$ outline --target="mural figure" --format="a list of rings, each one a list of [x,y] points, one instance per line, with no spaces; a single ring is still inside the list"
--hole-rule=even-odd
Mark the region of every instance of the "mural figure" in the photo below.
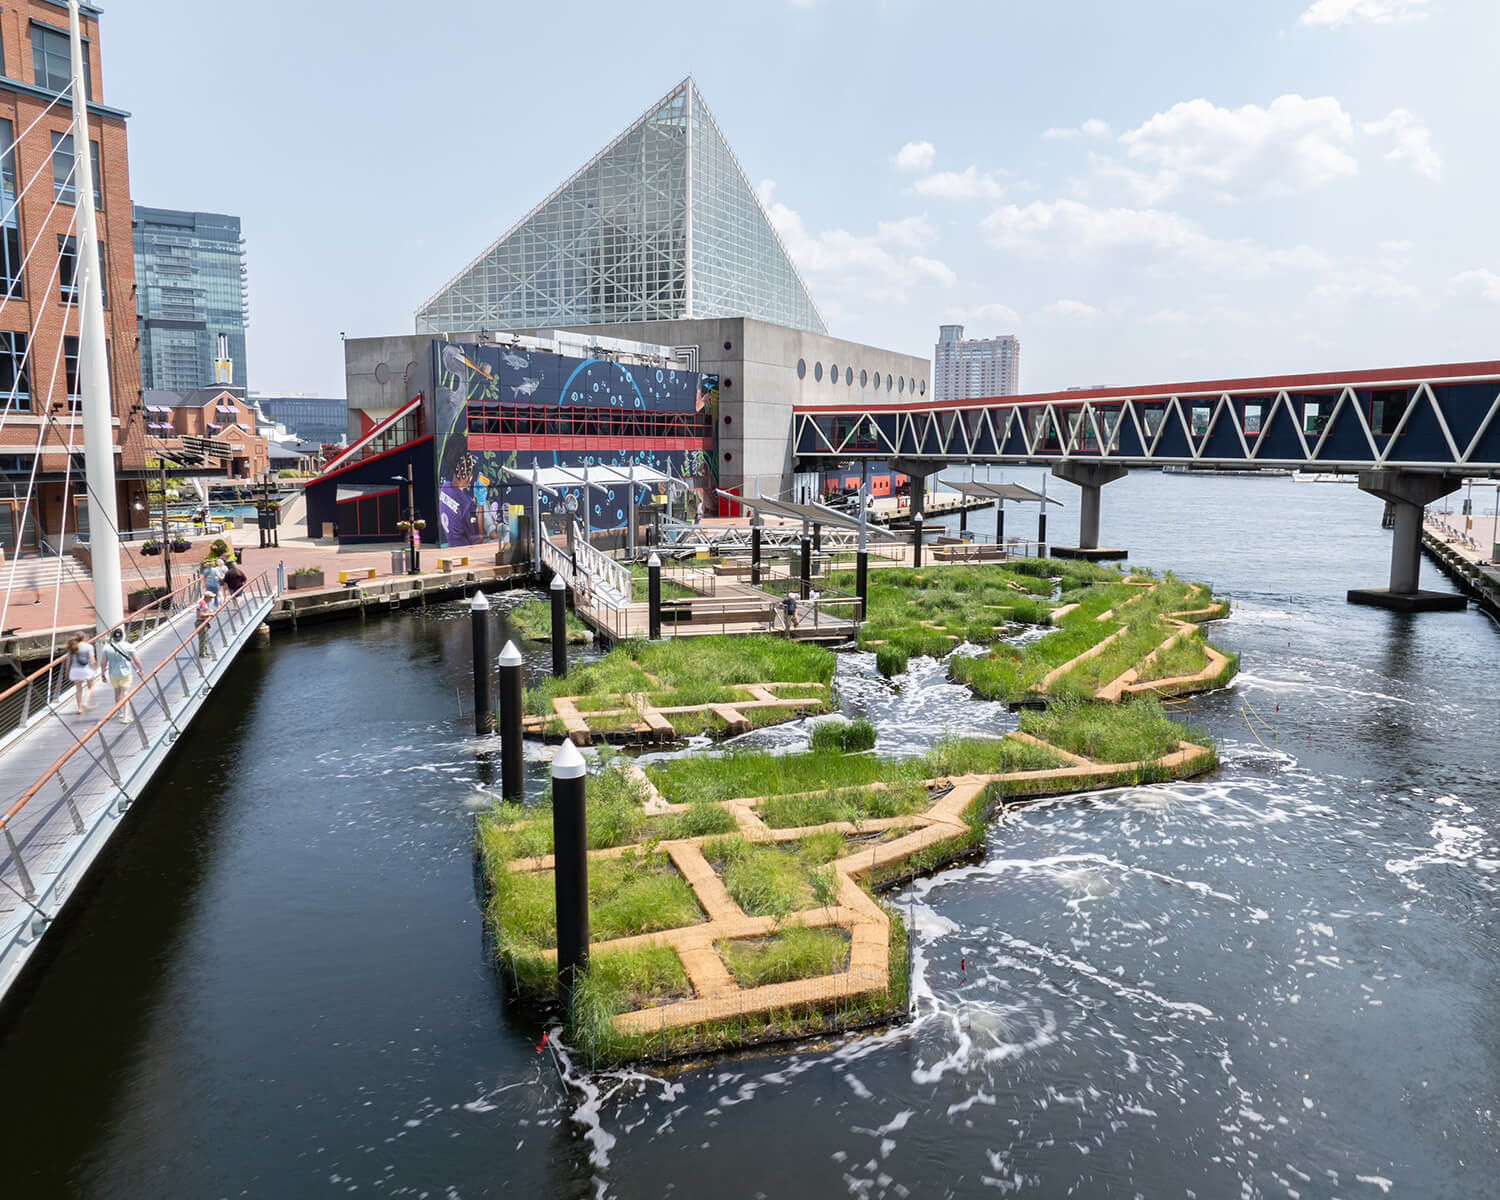
[[[473,545],[482,539],[478,525],[478,509],[470,489],[475,475],[475,463],[472,455],[465,452],[456,460],[449,478],[441,478],[439,492],[439,521],[444,544],[451,546]]]

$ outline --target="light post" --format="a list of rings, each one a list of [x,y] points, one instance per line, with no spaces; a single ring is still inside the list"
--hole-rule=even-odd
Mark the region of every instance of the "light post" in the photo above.
[[[417,520],[414,505],[414,482],[412,465],[408,463],[405,475],[391,477],[393,481],[406,484],[406,506],[407,518],[406,543],[408,574],[416,574],[420,571],[417,547]]]

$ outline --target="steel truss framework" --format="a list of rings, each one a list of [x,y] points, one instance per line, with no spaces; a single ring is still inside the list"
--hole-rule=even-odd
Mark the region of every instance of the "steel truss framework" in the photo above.
[[[793,410],[794,454],[805,463],[870,458],[911,458],[957,462],[1051,463],[1062,461],[1109,462],[1123,466],[1184,465],[1211,468],[1311,468],[1331,472],[1384,468],[1500,476],[1500,361],[1385,370],[1179,384],[1140,389],[1116,388],[905,406],[804,406]]]

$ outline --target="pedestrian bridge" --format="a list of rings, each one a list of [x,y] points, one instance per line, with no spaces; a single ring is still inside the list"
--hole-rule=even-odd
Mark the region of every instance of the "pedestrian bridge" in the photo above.
[[[1101,487],[1136,466],[1245,471],[1288,470],[1359,473],[1360,487],[1389,503],[1394,534],[1390,588],[1351,590],[1350,600],[1402,608],[1446,606],[1455,598],[1418,592],[1422,507],[1458,489],[1466,477],[1500,477],[1500,360],[1372,370],[1202,381],[1142,387],[1114,387],[943,402],[908,401],[901,404],[802,404],[793,409],[792,443],[798,468],[810,470],[861,460],[885,459],[907,474],[922,478],[955,463],[1041,465],[1082,490],[1078,553],[1107,557],[1097,546]]]
[[[58,913],[216,685],[268,615],[277,594],[276,576],[262,573],[200,623],[195,608],[201,585],[196,580],[121,623],[141,660],[143,670],[119,702],[104,677],[96,683],[90,710],[78,715],[65,654],[0,694],[0,919],[0,999],[7,992],[50,929]],[[96,646],[108,640],[108,631],[96,638]]]

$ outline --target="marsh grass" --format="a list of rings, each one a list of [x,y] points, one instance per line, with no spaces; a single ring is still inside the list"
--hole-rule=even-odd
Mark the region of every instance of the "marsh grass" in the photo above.
[[[813,751],[821,753],[851,753],[872,749],[876,743],[876,729],[870,721],[862,718],[852,721],[837,719],[821,721],[812,726],[810,742]]]
[[[1142,670],[1138,677],[1139,681],[1146,682],[1161,679],[1192,675],[1204,669],[1208,661],[1201,632],[1196,630],[1178,637],[1167,649],[1160,652],[1155,659]]]
[[[1158,758],[1178,749],[1178,742],[1185,739],[1200,745],[1213,745],[1204,731],[1186,729],[1166,716],[1160,702],[1151,697],[1139,697],[1120,704],[1102,704],[1085,701],[1061,700],[1041,711],[1025,711],[1019,717],[1022,730],[1067,750],[1107,764],[1137,762]]]
[[[716,943],[716,950],[737,983],[743,987],[755,987],[834,974],[847,968],[850,949],[850,935],[843,929],[790,926],[767,938],[722,940]]]
[[[738,834],[701,843],[702,854],[718,872],[731,896],[748,915],[769,916],[781,921],[793,913],[828,903],[828,874],[825,867],[845,849],[845,839],[835,831],[824,831],[792,844],[753,843]]]
[[[551,617],[550,600],[531,599],[509,610],[508,615],[513,630],[517,636],[528,641],[551,642]],[[566,639],[569,644],[582,644],[592,640],[589,629],[573,611],[565,610]]]

